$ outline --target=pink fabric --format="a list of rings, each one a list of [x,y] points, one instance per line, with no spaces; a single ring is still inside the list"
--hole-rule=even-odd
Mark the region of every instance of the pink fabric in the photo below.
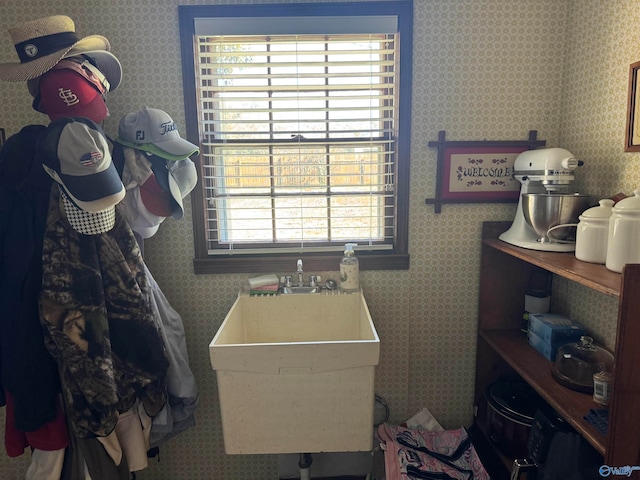
[[[405,480],[434,478],[428,474],[433,473],[446,474],[451,480],[489,480],[489,476],[483,466],[473,446],[470,442],[468,434],[464,428],[435,432],[431,432],[386,424],[378,426],[377,435],[385,454],[385,462],[386,480]],[[441,475],[439,478],[448,478]]]

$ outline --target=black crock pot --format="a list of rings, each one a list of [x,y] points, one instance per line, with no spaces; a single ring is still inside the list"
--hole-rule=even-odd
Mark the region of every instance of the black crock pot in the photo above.
[[[545,404],[542,399],[527,383],[514,381],[500,381],[488,386],[485,392],[487,404],[487,423],[489,438],[504,455],[513,458],[528,458],[527,444],[536,411]]]

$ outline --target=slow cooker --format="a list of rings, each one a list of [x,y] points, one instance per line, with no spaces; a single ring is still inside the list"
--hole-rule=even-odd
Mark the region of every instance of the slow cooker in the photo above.
[[[544,401],[527,383],[520,381],[499,381],[488,386],[485,392],[486,401],[488,406],[486,423],[488,428],[489,437],[501,453],[512,458],[527,457],[527,444],[536,411],[545,405]]]

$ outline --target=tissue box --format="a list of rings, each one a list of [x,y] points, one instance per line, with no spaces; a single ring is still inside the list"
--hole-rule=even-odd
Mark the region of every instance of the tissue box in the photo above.
[[[558,346],[557,344],[555,347],[550,343],[545,342],[538,336],[530,331],[528,333],[528,344],[550,361],[554,362]]]
[[[552,345],[560,345],[579,340],[580,337],[587,334],[586,328],[582,325],[561,314],[543,313],[545,314],[529,314],[529,332],[537,336],[545,343]]]
[[[577,342],[581,336],[587,334],[586,328],[580,324],[571,320],[565,316],[557,314],[529,314],[529,320],[528,343],[541,354],[550,361],[554,362],[555,360],[557,349],[564,344]]]

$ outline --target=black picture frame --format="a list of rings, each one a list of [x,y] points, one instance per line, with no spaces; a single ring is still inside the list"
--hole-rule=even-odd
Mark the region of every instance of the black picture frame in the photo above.
[[[638,83],[638,72],[640,69],[640,61],[631,64],[629,70],[628,102],[627,103],[627,117],[625,137],[625,152],[640,152],[640,91],[637,87]]]
[[[440,213],[443,204],[467,203],[514,203],[518,201],[521,185],[513,176],[513,163],[518,155],[524,151],[538,148],[546,145],[546,141],[537,139],[537,131],[531,129],[528,140],[520,141],[515,140],[447,141],[445,131],[438,132],[438,141],[430,141],[427,146],[438,149],[436,188],[435,198],[426,198],[425,203],[434,205],[435,213]]]

